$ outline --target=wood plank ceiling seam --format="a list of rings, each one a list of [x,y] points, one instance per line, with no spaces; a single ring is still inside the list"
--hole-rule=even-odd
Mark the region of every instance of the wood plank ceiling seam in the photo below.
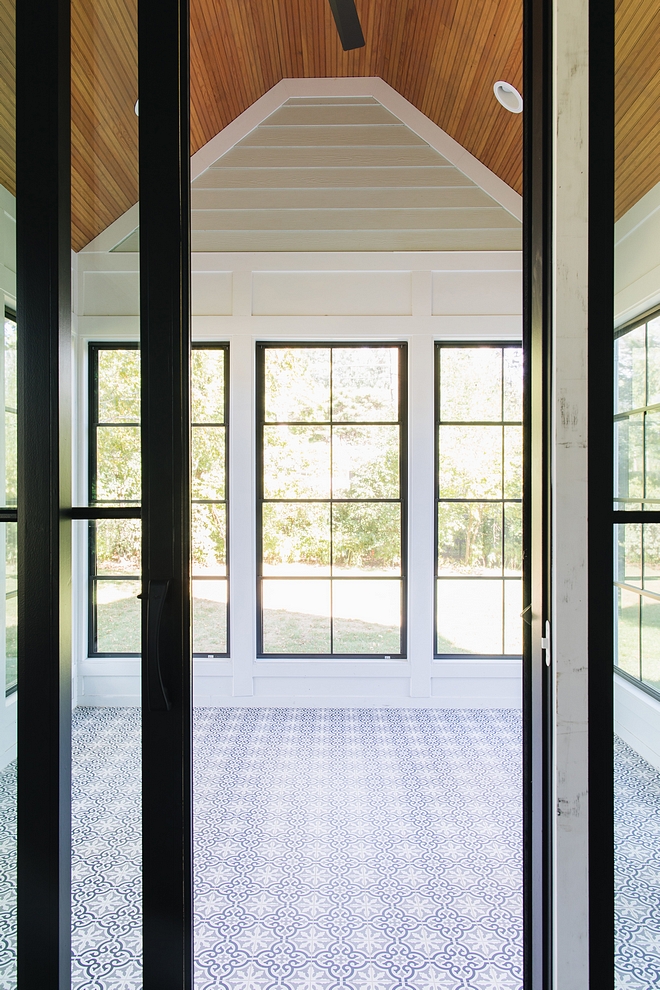
[[[379,76],[514,189],[521,192],[522,117],[508,114],[493,98],[492,84],[501,77],[522,88],[522,0],[388,0],[356,0],[366,40],[365,49],[342,52],[327,0],[191,0],[191,144],[194,153],[282,78]],[[72,0],[72,237],[75,250],[81,248],[137,200],[137,121],[133,110],[137,90],[136,0]],[[660,36],[660,4],[655,0],[617,0],[616,18],[617,52],[616,113],[617,142],[616,215],[620,217],[660,180],[660,69],[657,58]],[[14,14],[15,0],[0,0],[0,183],[14,193]]]

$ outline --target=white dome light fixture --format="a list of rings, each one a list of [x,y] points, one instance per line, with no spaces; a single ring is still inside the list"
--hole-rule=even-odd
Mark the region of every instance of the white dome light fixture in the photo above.
[[[509,111],[516,114],[521,113],[523,109],[523,101],[522,97],[515,87],[503,80],[499,80],[494,85],[493,89],[495,97],[502,106]]]
[[[135,115],[139,117],[139,98],[134,105],[134,109]]]

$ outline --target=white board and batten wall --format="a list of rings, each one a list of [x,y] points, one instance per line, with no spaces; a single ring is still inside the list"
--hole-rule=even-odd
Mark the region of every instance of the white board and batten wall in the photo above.
[[[243,254],[199,254],[193,256],[193,340],[230,342],[229,480],[231,641],[230,661],[195,659],[195,700],[197,704],[245,704],[356,705],[373,704],[516,707],[520,704],[520,662],[508,660],[433,660],[434,348],[435,340],[520,340],[521,257],[518,252],[457,252],[440,254],[419,253]],[[255,660],[256,579],[255,574],[255,343],[270,340],[342,340],[407,341],[409,372],[409,653],[407,661]],[[80,309],[76,327],[80,391],[86,388],[85,354],[90,340],[134,340],[137,336],[137,257],[134,271],[127,271],[129,255],[116,256],[78,258],[77,297]],[[79,621],[78,704],[135,704],[139,693],[139,662],[131,659],[87,659],[85,651],[86,636]],[[107,314],[109,297],[126,310],[133,299],[133,312]],[[79,460],[84,464],[86,428],[80,421]],[[84,498],[84,472],[79,473],[80,499]],[[84,571],[84,551],[78,550],[79,570]],[[110,293],[103,277],[117,290]]]
[[[521,332],[520,198],[381,80],[284,80],[193,157],[192,278],[193,340],[230,343],[229,496],[230,660],[195,658],[194,687],[197,705],[375,705],[469,707],[520,707],[521,661],[471,658],[433,661],[434,425],[434,341],[439,340],[520,340]],[[255,343],[277,341],[407,341],[409,377],[408,440],[408,654],[406,660],[257,660],[256,655],[255,472]],[[86,395],[86,349],[92,340],[135,340],[138,336],[138,218],[135,206],[77,255],[73,280],[79,400]],[[87,657],[86,616],[77,615],[77,703],[85,705],[133,705],[139,698],[139,660]],[[77,497],[85,503],[86,402],[79,401]],[[85,526],[77,526],[78,603],[85,603]],[[416,238],[426,249],[409,250]],[[432,196],[432,218],[425,195]]]

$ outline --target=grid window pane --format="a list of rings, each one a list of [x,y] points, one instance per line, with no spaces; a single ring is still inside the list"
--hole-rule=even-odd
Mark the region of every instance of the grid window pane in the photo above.
[[[521,613],[523,608],[522,589],[522,581],[508,580],[504,582],[504,653],[508,655],[517,655],[522,654],[522,621]]]
[[[456,654],[497,655],[503,653],[503,581],[470,579],[462,580],[445,579],[437,581],[437,652],[441,654]]]
[[[334,498],[399,498],[399,426],[342,426],[332,428],[332,488]]]
[[[258,369],[262,419],[259,424],[261,489],[259,499],[261,611],[258,618],[260,655],[294,655],[403,656],[405,649],[402,623],[403,579],[403,509],[401,469],[405,436],[400,419],[402,378],[405,356],[404,345],[328,345],[321,347],[260,345]]]
[[[139,501],[141,497],[140,427],[114,427],[98,426],[97,431],[97,467],[95,493],[97,501]]]
[[[141,520],[131,519],[115,519],[113,520],[98,520],[90,524],[95,530],[96,573],[101,576],[133,575],[139,578],[141,567]]]
[[[656,691],[660,691],[660,601],[642,595],[640,603],[641,611],[641,668],[642,680]]]
[[[203,423],[224,424],[225,416],[225,348],[193,348],[191,355],[191,418],[193,423]]]
[[[299,498],[326,498],[330,497],[331,469],[330,426],[295,426],[267,425],[263,431],[263,493],[266,498],[294,499]]]
[[[637,414],[617,421],[614,426],[615,434],[616,482],[615,495],[624,498],[644,498],[644,414]]]
[[[660,498],[660,412],[647,412],[645,418],[645,436],[644,440],[645,456],[645,488],[644,495],[648,498]]]
[[[266,422],[330,422],[330,390],[331,356],[328,348],[266,348],[264,356],[264,406]]]
[[[617,588],[617,647],[616,662],[619,668],[636,678],[640,678],[641,673],[640,662],[640,612],[641,596],[625,589]]]
[[[331,654],[331,584],[329,580],[269,580],[262,581],[262,622],[263,652],[275,654]]]
[[[437,478],[436,601],[436,654],[519,655],[522,650],[521,601],[522,537],[522,348],[498,345],[460,346],[438,344],[436,369]]]
[[[660,316],[647,323],[647,405],[654,405],[660,403]]]
[[[97,580],[95,584],[96,618],[96,652],[110,654],[141,653],[141,603],[137,597],[141,589],[140,581],[127,580],[123,581]]]
[[[502,497],[502,428],[498,426],[450,426],[440,425],[439,430],[439,494],[441,498],[468,498],[477,499]]]
[[[440,416],[443,421],[502,421],[502,352],[500,348],[482,347],[468,348],[448,347],[442,349],[440,355]]]
[[[225,451],[226,445],[225,428],[221,426],[194,426],[192,430],[192,464],[191,487],[193,499],[223,500],[225,495]]]
[[[616,383],[616,413],[641,408],[646,405],[646,341],[645,324],[618,338],[615,343]]]
[[[397,580],[357,581],[334,580],[332,592],[333,598],[333,652],[337,654],[399,654],[401,650],[401,582]]]
[[[193,576],[226,576],[226,506],[223,502],[209,504],[192,504],[192,560]]]
[[[332,418],[334,422],[349,421],[394,422],[398,420],[399,374],[399,353],[397,349],[365,347],[361,348],[345,348],[337,347],[332,350]]]
[[[302,503],[290,502],[274,503],[263,504],[262,529],[263,574],[274,576],[330,576],[331,520],[330,504],[326,503]]]
[[[481,502],[445,503],[438,504],[438,575],[473,575],[501,573],[502,563],[502,504]]]
[[[637,524],[625,524],[616,527],[617,543],[616,580],[621,583],[641,587],[642,583],[642,526]]]
[[[395,575],[401,574],[401,507],[399,503],[346,502],[332,505],[333,555],[333,573]]]
[[[644,524],[643,529],[643,583],[644,589],[653,593],[660,594],[660,526],[656,524]],[[627,525],[626,529],[633,528]]]
[[[4,505],[9,506],[17,504],[17,369],[16,360],[17,326],[16,321],[5,315],[4,328],[4,372],[5,398],[4,421],[5,459],[5,498]]]
[[[227,580],[192,580],[192,611],[193,653],[211,655],[227,653]]]
[[[98,423],[140,423],[140,353],[138,349],[103,349],[98,350]]]

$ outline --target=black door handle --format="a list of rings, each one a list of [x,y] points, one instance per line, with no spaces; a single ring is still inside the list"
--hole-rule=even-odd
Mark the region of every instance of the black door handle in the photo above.
[[[149,581],[147,595],[147,689],[148,707],[150,711],[169,711],[172,706],[162,679],[159,650],[161,622],[163,610],[170,582],[166,581]]]

